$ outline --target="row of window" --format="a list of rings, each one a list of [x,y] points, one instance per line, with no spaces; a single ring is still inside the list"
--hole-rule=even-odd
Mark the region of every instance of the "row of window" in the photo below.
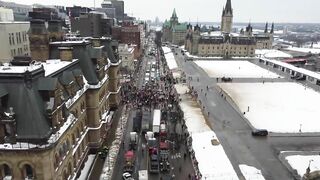
[[[10,52],[12,57],[17,56],[24,56],[22,55],[27,56],[29,55],[27,51],[28,51],[28,46],[26,45],[24,45],[24,48],[11,49],[11,51]]]
[[[242,47],[237,48],[237,47],[234,48],[230,47],[230,50],[234,49],[235,50],[240,49],[238,50],[242,50],[242,48]],[[213,49],[215,49],[215,47],[216,46],[207,46],[207,49],[210,49],[210,47]],[[205,46],[201,46],[201,49],[204,50],[205,48]],[[220,47],[218,47],[220,46],[216,47],[216,49],[218,49],[219,51]],[[247,47],[244,47],[243,49],[246,50],[247,50]],[[253,51],[254,49],[252,46],[251,50]],[[248,50],[250,49],[249,47]],[[221,49],[223,49],[222,47]]]
[[[253,55],[253,51],[249,52],[242,51],[238,52],[234,51],[235,52],[229,52],[230,55],[239,55],[243,54],[244,55],[249,54]],[[206,51],[208,52],[204,51],[201,51],[200,55],[201,54],[222,54],[219,52],[214,52]]]
[[[21,44],[22,42],[26,42],[27,40],[27,32],[25,31],[21,32],[11,33],[9,33],[9,43],[10,45]]]
[[[5,179],[7,180],[14,179],[13,174],[12,166],[11,168],[7,163],[6,165],[5,163],[0,165],[0,179]],[[30,180],[35,178],[35,173],[33,168],[30,164],[26,164],[24,165],[23,165],[21,170],[20,171],[23,178],[26,179]]]

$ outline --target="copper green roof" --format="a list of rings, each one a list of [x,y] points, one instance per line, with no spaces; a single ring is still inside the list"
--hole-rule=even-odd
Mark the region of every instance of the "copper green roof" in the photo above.
[[[173,27],[173,31],[186,31],[187,29],[187,24],[185,23],[180,23],[182,24],[178,24]]]

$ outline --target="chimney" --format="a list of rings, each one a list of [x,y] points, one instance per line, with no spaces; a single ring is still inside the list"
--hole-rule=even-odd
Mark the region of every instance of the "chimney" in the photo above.
[[[48,32],[45,25],[45,21],[35,19],[30,21],[30,28],[28,32],[29,36],[30,46],[31,55],[32,59],[39,61],[46,61],[49,57],[49,39]]]
[[[73,59],[73,54],[72,56],[73,51],[73,47],[60,47],[58,48],[60,52],[60,57],[61,61],[72,61]]]
[[[64,40],[63,39],[64,34],[62,28],[62,22],[59,20],[51,20],[49,21],[48,22],[48,28],[49,34],[49,38],[51,42],[60,41]]]

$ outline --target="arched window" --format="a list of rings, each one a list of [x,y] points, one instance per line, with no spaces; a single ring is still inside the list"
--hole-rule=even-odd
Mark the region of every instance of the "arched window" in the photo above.
[[[12,172],[10,168],[7,164],[2,164],[0,167],[0,178],[4,179],[5,180],[11,180],[12,178]]]
[[[71,177],[73,173],[72,165],[71,164],[71,161],[68,166],[68,172]]]
[[[74,132],[72,135],[72,145],[75,146],[76,142],[76,138]]]
[[[55,168],[57,168],[60,162],[60,158],[57,152],[55,155],[55,163],[54,164]]]
[[[34,177],[34,173],[33,169],[29,164],[25,164],[24,167],[24,178],[29,179],[33,179]]]

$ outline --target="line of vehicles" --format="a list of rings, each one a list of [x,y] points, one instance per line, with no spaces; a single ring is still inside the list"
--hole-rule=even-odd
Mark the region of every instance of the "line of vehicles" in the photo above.
[[[148,170],[138,170],[139,180],[148,180],[148,173],[152,173],[157,174],[161,172],[166,172],[170,171],[169,154],[169,145],[167,141],[167,127],[166,123],[162,118],[162,113],[160,109],[154,109],[152,112],[139,110],[138,111],[133,119],[133,125],[132,132],[130,132],[129,150],[124,155],[125,162],[123,170],[124,171],[123,176],[123,180],[132,180],[132,175],[135,171],[135,160],[139,142],[139,134],[141,133],[145,139],[146,144],[144,145],[142,142],[142,152],[147,155]]]

